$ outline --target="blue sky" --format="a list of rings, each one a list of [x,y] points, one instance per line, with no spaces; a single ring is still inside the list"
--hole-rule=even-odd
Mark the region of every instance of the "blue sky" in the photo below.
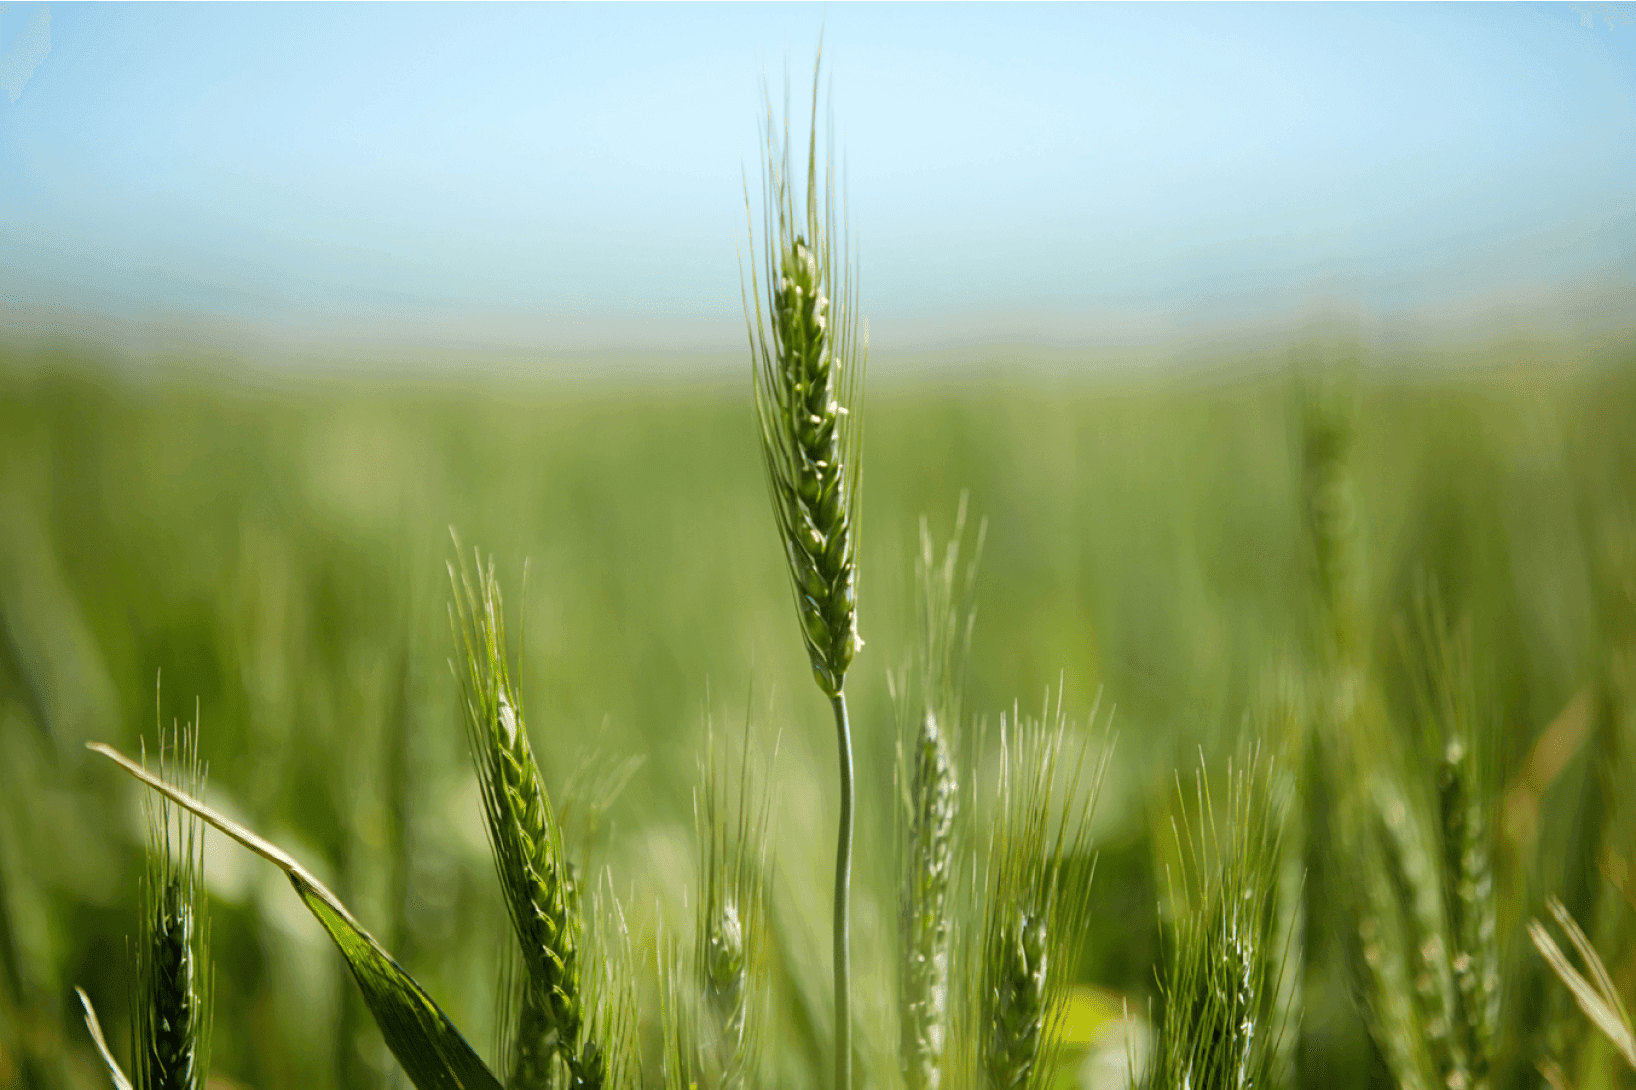
[[[1381,315],[1486,294],[1636,280],[1636,20],[1623,5],[1262,4],[479,5],[11,4],[0,11],[0,323],[55,309],[123,319],[227,320],[272,328],[430,329],[471,338],[742,343],[736,254],[744,223],[741,169],[755,170],[762,74],[804,99],[820,26],[861,263],[862,307],[887,340],[938,327],[1003,338],[1167,315],[1217,317],[1286,311],[1315,296],[1338,296]]]

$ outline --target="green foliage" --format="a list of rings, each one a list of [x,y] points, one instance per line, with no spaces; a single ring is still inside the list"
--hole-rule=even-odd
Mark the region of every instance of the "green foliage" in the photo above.
[[[98,998],[116,1055],[129,1055],[128,952],[144,842],[125,797],[76,756],[88,735],[134,753],[158,666],[202,696],[213,804],[295,851],[477,1042],[491,1039],[497,939],[512,943],[449,673],[441,562],[451,521],[530,575],[526,647],[511,649],[540,774],[555,802],[580,749],[651,757],[607,814],[583,872],[606,865],[631,915],[637,979],[651,974],[660,920],[691,938],[696,733],[677,727],[701,702],[734,717],[752,676],[782,739],[773,790],[767,974],[767,1085],[807,1090],[826,1080],[829,823],[834,817],[831,729],[805,680],[811,657],[768,602],[788,563],[755,534],[768,500],[741,388],[729,380],[635,388],[515,379],[447,386],[289,376],[268,387],[213,373],[117,370],[62,350],[6,351],[0,392],[0,1087],[108,1085],[72,1005],[71,983]],[[1118,703],[1122,742],[1097,808],[1099,860],[1086,947],[1065,976],[1137,1021],[1167,1010],[1153,983],[1165,826],[1152,789],[1202,746],[1214,761],[1270,674],[1290,675],[1294,717],[1390,750],[1444,900],[1461,792],[1478,799],[1494,894],[1501,1006],[1491,1086],[1537,1087],[1539,1062],[1553,1059],[1576,1090],[1609,1090],[1629,1074],[1527,939],[1526,923],[1560,892],[1628,1003],[1633,913],[1621,896],[1635,853],[1628,793],[1632,642],[1627,589],[1636,399],[1627,352],[1616,366],[1393,372],[1366,358],[1349,412],[1359,622],[1351,685],[1330,685],[1311,626],[1299,433],[1282,344],[1248,350],[1203,378],[1114,374],[1048,383],[1018,376],[1024,352],[996,352],[999,369],[968,381],[887,383],[870,396],[870,531],[855,549],[871,596],[870,643],[896,666],[919,641],[907,568],[918,510],[943,511],[963,485],[992,522],[965,703],[974,720],[1063,677],[1071,708],[1103,688]],[[209,868],[216,1006],[211,1075],[249,1087],[359,1085],[355,1072],[400,1078],[349,973],[280,881],[262,881],[228,849]],[[857,962],[859,1015],[859,1073],[884,1086],[898,1078],[894,944],[902,875],[893,850],[893,705],[868,657],[848,671],[858,742]],[[1423,571],[1435,577],[1484,685],[1467,786],[1443,782],[1446,749],[1419,710],[1418,680],[1433,656],[1388,640]],[[1310,941],[1297,1056],[1298,1085],[1343,1090],[1392,1084],[1355,1006],[1370,978],[1335,978]],[[1305,935],[1357,932],[1347,884],[1364,873],[1357,856],[1315,826],[1304,764],[1279,757],[1300,788],[1306,853],[1331,859],[1329,886],[1305,885]],[[981,934],[955,879],[951,1005],[974,987],[964,941]],[[962,801],[993,774],[970,729],[950,745]],[[1065,1031],[1052,1082],[1090,1079],[1089,1044]],[[1326,790],[1349,807],[1375,763],[1337,758]],[[658,1085],[652,1002],[639,1009],[643,1086]],[[943,1087],[974,1084],[955,1021]],[[957,876],[981,861],[981,836],[955,855]],[[1349,726],[1331,711],[1343,689],[1359,711]],[[362,1028],[345,1036],[340,1004],[351,1000]]]

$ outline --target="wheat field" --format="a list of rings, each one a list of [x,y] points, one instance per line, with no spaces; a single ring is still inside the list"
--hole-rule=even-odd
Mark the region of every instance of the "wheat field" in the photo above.
[[[1131,1061],[1149,1085],[1347,1087],[1447,1085],[1618,1087],[1634,1077],[1527,937],[1558,897],[1629,1004],[1636,981],[1636,791],[1636,359],[1623,344],[1586,345],[1578,365],[1438,368],[1295,340],[1226,366],[1069,379],[995,365],[975,378],[876,380],[867,394],[856,546],[859,649],[846,677],[858,782],[851,907],[851,1047],[858,1085],[1123,1087]],[[131,1053],[148,822],[144,789],[84,744],[151,753],[174,723],[196,723],[206,802],[285,849],[377,938],[509,1086],[531,955],[512,938],[518,903],[491,858],[493,783],[479,774],[467,652],[450,637],[450,565],[489,564],[504,593],[499,642],[586,935],[571,973],[592,998],[569,1032],[598,1045],[565,1058],[583,1084],[823,1086],[834,1077],[829,905],[837,808],[832,717],[789,607],[789,577],[769,504],[749,376],[736,372],[657,384],[284,377],[119,366],[89,347],[11,346],[0,362],[0,1088],[107,1085],[73,989],[84,988],[121,1064]],[[264,1088],[408,1085],[352,973],[279,869],[211,832],[201,858],[212,1020],[208,1085]],[[959,624],[981,526],[969,651],[946,745],[969,828],[949,862],[948,972],[913,985],[900,969],[907,797],[938,771],[898,776],[900,750],[934,754],[915,701],[946,683],[920,618]],[[996,792],[1019,734],[1088,769],[1078,787],[1058,783],[1044,826],[1095,803],[1056,861],[984,871],[1033,810]],[[984,888],[1041,892],[1060,942],[983,918]],[[901,1061],[926,1049],[898,1006],[910,987],[945,990],[936,1076]],[[1013,974],[1002,1014],[967,998],[987,971]],[[964,501],[959,570],[927,608]]]

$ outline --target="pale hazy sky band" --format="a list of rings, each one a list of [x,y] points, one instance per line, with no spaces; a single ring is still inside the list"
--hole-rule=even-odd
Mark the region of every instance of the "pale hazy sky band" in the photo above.
[[[863,271],[864,306],[882,329],[947,319],[981,338],[986,320],[1084,324],[1164,311],[1231,317],[1332,294],[1382,314],[1467,296],[1636,280],[1636,19],[1621,5],[389,5],[10,5],[0,16],[0,70],[47,18],[50,42],[15,98],[0,95],[0,319],[48,306],[116,317],[195,315],[275,326],[440,321],[445,327],[549,338],[553,324],[598,329],[616,344],[621,327],[703,344],[742,338],[735,245],[743,236],[742,168],[754,178],[761,73],[804,98],[820,26]]]

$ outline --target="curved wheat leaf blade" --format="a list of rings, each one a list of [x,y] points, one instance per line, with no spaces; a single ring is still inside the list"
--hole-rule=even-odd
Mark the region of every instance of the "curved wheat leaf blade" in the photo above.
[[[87,1028],[99,1053],[109,1072],[110,1077],[116,1090],[132,1090],[132,1084],[118,1065],[107,1044],[97,1015],[90,999],[83,989],[76,987],[75,991],[84,1009]]]
[[[1566,987],[1583,1013],[1609,1040],[1632,1068],[1636,1068],[1636,1040],[1616,992],[1612,991],[1610,981],[1608,991],[1601,991],[1576,969],[1539,920],[1535,919],[1528,923],[1528,934],[1539,952]],[[1568,935],[1582,955],[1589,951],[1587,959],[1599,981],[1606,979],[1606,971],[1588,941],[1581,947],[1579,940],[1584,936],[1563,907],[1559,913],[1560,903],[1553,900],[1551,908],[1559,923],[1566,920],[1565,929],[1571,928]]]
[[[86,747],[112,760],[136,778],[283,870],[306,906],[325,929],[347,961],[389,1048],[418,1090],[501,1090],[501,1085],[450,1020],[420,986],[356,920],[337,897],[288,853],[152,774],[107,745],[93,742]]]

